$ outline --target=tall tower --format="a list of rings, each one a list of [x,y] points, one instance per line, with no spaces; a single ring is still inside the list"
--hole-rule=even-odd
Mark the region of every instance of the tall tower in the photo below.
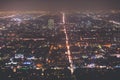
[[[49,19],[48,22],[48,27],[49,29],[53,29],[54,27],[54,19]]]

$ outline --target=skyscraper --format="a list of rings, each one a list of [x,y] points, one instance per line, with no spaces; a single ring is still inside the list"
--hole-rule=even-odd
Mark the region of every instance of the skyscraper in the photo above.
[[[53,29],[54,27],[54,19],[49,19],[48,22],[48,27],[49,29]]]

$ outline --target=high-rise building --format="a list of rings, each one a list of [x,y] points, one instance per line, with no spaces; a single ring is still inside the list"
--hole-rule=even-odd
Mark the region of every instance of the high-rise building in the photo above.
[[[49,29],[53,29],[54,27],[54,19],[49,19],[48,22],[48,27]]]

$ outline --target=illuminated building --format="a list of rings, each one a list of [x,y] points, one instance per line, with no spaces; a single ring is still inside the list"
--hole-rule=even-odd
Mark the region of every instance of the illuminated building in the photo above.
[[[48,22],[48,27],[49,29],[53,29],[54,27],[54,19],[49,19]]]

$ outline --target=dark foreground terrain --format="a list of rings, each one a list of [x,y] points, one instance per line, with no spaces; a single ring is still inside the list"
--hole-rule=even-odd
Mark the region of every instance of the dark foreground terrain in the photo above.
[[[70,71],[67,69],[61,70],[57,70],[47,69],[43,71],[41,70],[24,70],[26,69],[21,70],[17,70],[17,72],[13,72],[13,70],[8,69],[2,70],[4,69],[0,70],[0,80],[120,80],[120,69],[109,70],[103,69],[99,70],[101,69],[97,70],[99,69],[77,69],[74,71],[74,75],[71,75]]]

